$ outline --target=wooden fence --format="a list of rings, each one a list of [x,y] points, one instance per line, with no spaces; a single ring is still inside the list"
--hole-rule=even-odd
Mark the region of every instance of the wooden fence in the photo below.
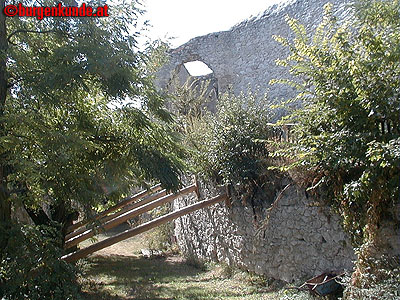
[[[297,124],[287,124],[279,125],[271,123],[268,123],[267,126],[269,127],[271,134],[271,139],[276,142],[295,142],[295,138],[292,132],[293,127]]]
[[[164,204],[172,201],[178,197],[194,192],[199,196],[199,188],[196,180],[195,183],[180,190],[175,193],[166,194],[166,190],[162,190],[160,185],[155,186],[145,191],[139,193],[120,202],[116,205],[97,215],[91,219],[97,221],[99,225],[90,227],[86,226],[91,220],[80,221],[70,227],[70,233],[66,236],[64,248],[68,249],[71,248],[101,232],[103,232],[123,223],[130,219],[140,215]],[[146,223],[100,242],[94,244],[88,247],[69,254],[61,258],[69,262],[75,261],[97,251],[160,225],[194,211],[211,205],[221,201],[228,201],[227,194],[223,194],[214,198],[202,201],[162,216]]]

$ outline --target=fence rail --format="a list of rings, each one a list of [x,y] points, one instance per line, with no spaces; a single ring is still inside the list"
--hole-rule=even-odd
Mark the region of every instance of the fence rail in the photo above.
[[[115,205],[104,211],[98,214],[93,217],[93,220],[98,220],[119,209],[128,205],[141,198],[142,198],[147,195],[158,191],[161,190],[161,184],[157,184],[149,189],[138,193],[130,197],[126,198]],[[68,233],[70,233],[81,227],[82,227],[88,224],[92,219],[89,218],[76,223],[70,226],[67,230]]]
[[[64,249],[67,249],[77,245],[81,242],[90,238],[97,234],[99,232],[106,231],[115,227],[135,217],[151,210],[164,204],[172,201],[178,197],[193,192],[197,190],[197,183],[193,184],[180,190],[176,193],[163,196],[165,194],[165,190],[157,194],[156,193],[156,197],[150,197],[149,199],[143,200],[138,203],[135,208],[129,209],[125,212],[121,214],[116,214],[116,216],[110,220],[107,221],[94,228],[88,229],[83,231],[81,230],[71,234],[72,237],[65,241]]]
[[[297,124],[291,124],[293,123],[279,125],[272,123],[266,123],[269,128],[271,132],[271,139],[276,142],[295,142],[295,138],[292,132],[293,127]]]
[[[76,261],[104,248],[108,247],[121,241],[147,231],[157,226],[164,224],[177,218],[195,211],[201,209],[219,202],[226,201],[227,199],[227,194],[223,194],[216,197],[193,204],[163,216],[157,218],[153,220],[143,224],[135,228],[127,230],[115,236],[102,241],[92,245],[86,248],[82,249],[70,254],[63,256],[62,259],[68,262],[72,262]]]

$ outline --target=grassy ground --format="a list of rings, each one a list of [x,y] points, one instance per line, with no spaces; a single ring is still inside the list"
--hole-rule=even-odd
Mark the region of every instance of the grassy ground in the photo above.
[[[170,255],[166,257],[146,259],[140,254],[140,249],[145,248],[146,242],[146,236],[142,235],[124,241],[113,246],[102,250],[88,258],[83,266],[84,272],[82,278],[85,288],[83,293],[86,300],[136,300],[143,299],[159,300],[163,299],[178,300],[189,299],[194,300],[241,299],[245,300],[280,299],[308,299],[308,294],[294,294],[279,288],[276,284],[269,284],[258,277],[255,277],[243,272],[233,271],[227,267],[217,265],[204,267],[190,265],[182,258],[176,255]],[[101,235],[99,241],[108,236]]]

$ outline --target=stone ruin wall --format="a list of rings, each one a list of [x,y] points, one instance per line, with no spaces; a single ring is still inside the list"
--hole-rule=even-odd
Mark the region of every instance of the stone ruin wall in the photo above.
[[[343,231],[338,217],[331,214],[328,207],[319,207],[314,205],[312,199],[307,198],[305,190],[293,185],[285,191],[277,191],[275,198],[281,193],[281,199],[271,211],[271,202],[261,201],[257,208],[258,214],[256,219],[252,205],[243,203],[242,199],[234,198],[231,208],[221,202],[209,209],[201,210],[175,220],[175,233],[179,246],[185,255],[197,259],[219,261],[274,278],[290,282],[300,278],[305,278],[330,270],[352,269],[355,255],[348,237]],[[213,72],[214,83],[218,96],[230,89],[235,95],[242,92],[255,91],[260,96],[267,92],[270,99],[280,102],[293,96],[295,91],[289,87],[280,85],[268,86],[270,79],[290,77],[287,70],[276,65],[276,59],[285,57],[288,53],[271,35],[290,37],[290,30],[285,20],[286,15],[300,19],[310,29],[321,21],[325,4],[330,1],[342,16],[348,14],[346,4],[350,1],[342,0],[297,0],[267,9],[263,15],[241,23],[228,31],[213,33],[193,39],[170,52],[169,61],[158,73],[156,83],[159,88],[171,88],[171,82],[177,79],[181,83],[190,78],[183,64],[187,62],[198,60],[204,62]],[[194,196],[180,197],[174,203],[175,210],[199,200]],[[202,200],[217,194],[217,188],[202,184]],[[270,222],[264,224],[268,216]]]
[[[308,198],[304,189],[292,184],[286,191],[277,191],[275,198],[282,192],[280,201],[270,211],[271,203],[267,201],[257,207],[259,220],[255,221],[254,208],[237,197],[233,199],[232,208],[220,203],[209,209],[204,209],[175,220],[175,232],[179,246],[186,255],[193,258],[219,261],[274,278],[290,282],[300,278],[306,278],[330,270],[351,269],[356,258],[348,237],[341,228],[339,218],[331,213],[328,207],[315,206],[313,199]],[[272,35],[290,36],[290,30],[285,20],[286,15],[299,19],[310,30],[322,20],[323,6],[330,1],[341,17],[350,16],[347,5],[351,0],[295,0],[267,9],[261,16],[242,22],[228,31],[213,33],[193,39],[169,53],[169,61],[157,74],[156,85],[160,88],[169,88],[175,75],[182,84],[189,76],[183,63],[198,60],[204,62],[213,71],[214,85],[218,96],[230,89],[235,94],[250,91],[257,91],[261,96],[268,91],[269,99],[280,102],[294,96],[295,90],[281,85],[268,86],[270,79],[290,77],[287,70],[275,65],[276,59],[286,57],[287,51],[273,39]],[[197,198],[190,196],[178,198],[174,203],[174,209],[196,202]],[[217,188],[202,184],[202,200],[217,194]],[[399,235],[392,232],[386,236],[395,246]],[[269,215],[269,223],[263,227],[263,222]]]
[[[283,188],[277,190],[273,198],[280,198],[273,207],[269,201],[259,201],[256,205],[249,203],[243,203],[243,199],[233,196],[231,206],[220,203],[206,209],[200,210],[175,220],[175,234],[180,248],[187,257],[199,260],[212,260],[240,268],[273,278],[290,282],[312,277],[326,271],[339,270],[352,270],[355,255],[349,238],[342,230],[338,216],[332,215],[328,207],[317,205],[313,199],[308,197],[304,188],[300,188],[286,179]],[[200,184],[201,200],[217,195],[222,192],[210,185]],[[179,197],[174,203],[174,210],[198,201],[197,196]]]
[[[169,62],[157,73],[156,85],[161,88],[166,88],[171,83],[171,79],[177,74],[181,81],[185,75],[183,63],[199,60],[205,63],[213,72],[214,76],[218,83],[218,92],[220,96],[229,89],[236,95],[251,90],[261,96],[268,91],[269,100],[280,101],[294,95],[294,90],[290,87],[279,85],[269,86],[270,79],[290,77],[287,70],[276,65],[276,60],[287,56],[288,52],[277,42],[273,39],[272,35],[279,35],[285,37],[290,37],[290,29],[285,20],[286,15],[299,19],[303,24],[307,24],[308,29],[314,28],[322,19],[324,5],[329,2],[333,4],[335,8],[341,16],[347,16],[349,11],[346,5],[351,0],[302,0],[290,1],[279,5],[275,5],[268,9],[260,16],[243,22],[235,26],[231,30],[213,33],[194,38],[181,46],[169,52]]]

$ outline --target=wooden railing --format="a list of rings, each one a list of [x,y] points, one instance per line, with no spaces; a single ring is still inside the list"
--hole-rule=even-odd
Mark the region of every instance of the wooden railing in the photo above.
[[[293,132],[293,127],[297,125],[296,123],[278,124],[268,123],[267,126],[269,127],[271,134],[271,140],[278,142],[287,142],[296,143],[296,138]],[[377,126],[374,128],[380,135],[394,134],[400,130],[400,126],[396,123],[389,120],[382,119],[376,121],[374,126]]]
[[[127,230],[113,237],[109,238],[83,249],[77,251],[73,253],[63,256],[62,259],[68,262],[73,262],[77,260],[102,249],[139,234],[149,230],[155,227],[166,223],[175,219],[179,217],[214,204],[228,199],[225,193],[216,197],[193,204],[186,207],[157,218],[153,220],[143,224],[135,228]]]
[[[196,179],[195,183],[178,191],[178,192],[167,195],[165,190],[160,191],[160,186],[158,185],[146,191],[141,192],[133,196],[122,201],[110,209],[95,216],[99,223],[99,225],[92,228],[82,227],[86,223],[80,222],[79,226],[75,225],[76,230],[71,232],[66,236],[65,247],[67,249],[71,248],[101,232],[108,230],[125,222],[130,219],[140,215],[164,204],[172,201],[178,197],[195,192],[199,200],[199,187]],[[99,250],[148,230],[184,215],[224,200],[228,203],[228,196],[224,194],[217,197],[199,202],[153,220],[117,235],[70,254],[63,256],[62,259],[70,262],[75,261]],[[132,202],[136,200],[141,200],[133,203]]]
[[[295,142],[295,140],[294,136],[292,132],[292,128],[296,125],[291,123],[279,125],[271,123],[266,124],[269,128],[271,132],[271,139],[276,142]]]
[[[148,196],[142,200],[134,203],[132,204],[126,204],[126,206],[121,208],[121,210],[109,215],[104,215],[103,217],[97,218],[96,218],[100,223],[101,224],[96,227],[102,226],[100,225],[103,224],[113,219],[134,209],[152,201],[166,195],[166,191],[165,189],[155,194]],[[83,227],[79,229],[66,235],[65,239],[66,241],[71,240],[75,237],[94,228],[91,228]]]
[[[85,231],[81,232],[77,234],[73,233],[71,238],[65,241],[64,247],[67,249],[79,244],[79,243],[92,237],[98,233],[103,231],[103,232],[113,228],[127,221],[128,220],[140,215],[164,204],[172,201],[178,197],[193,192],[197,189],[197,184],[192,185],[180,190],[176,193],[161,197],[165,192],[157,194],[158,197],[154,200],[148,203],[146,200],[139,202],[140,206],[129,210],[124,213],[120,214],[116,213],[112,219],[106,222],[101,224],[95,228],[89,229]]]
[[[151,193],[153,193],[161,189],[161,184],[159,184],[154,186],[147,190],[145,190],[125,199],[121,201],[117,204],[102,212],[94,216],[93,218],[85,219],[70,226],[67,231],[70,233],[83,226],[87,224],[92,220],[94,221],[98,220],[119,209],[128,205],[141,198]]]

